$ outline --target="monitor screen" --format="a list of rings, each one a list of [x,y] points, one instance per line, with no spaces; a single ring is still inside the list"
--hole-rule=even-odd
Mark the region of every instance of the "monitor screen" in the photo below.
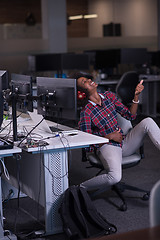
[[[57,123],[60,120],[64,119],[77,120],[77,94],[76,79],[62,78],[61,78],[36,77],[37,83],[37,95],[38,99],[37,104],[37,110],[38,114],[40,114],[46,117],[50,117],[53,119],[57,119]]]
[[[17,74],[13,74],[15,73],[11,74],[11,90],[13,95],[14,93],[16,100],[16,108],[17,110],[22,112],[33,111],[32,91],[32,77],[27,75]]]
[[[145,48],[124,48],[120,49],[114,49],[100,50],[96,50],[95,53],[95,68],[98,69],[102,69],[113,68],[118,66],[118,64],[126,64],[141,65],[147,62],[147,49]]]
[[[121,63],[124,64],[130,64],[141,65],[147,63],[147,49],[145,48],[124,48],[122,49],[121,50]]]
[[[9,89],[8,88],[9,80],[9,76],[8,71],[4,70],[0,70],[0,127],[1,127],[3,120],[3,115],[4,105],[3,90]]]
[[[98,50],[96,51],[95,64],[95,68],[98,69],[104,69],[117,67],[117,66],[120,62],[120,50],[118,49],[111,49],[107,50]]]
[[[59,53],[55,54],[49,53],[51,54],[46,54],[30,55],[28,58],[29,63],[29,67],[30,71],[59,71],[68,70],[81,69],[85,70],[89,69],[89,59],[87,54],[83,54],[67,53]]]

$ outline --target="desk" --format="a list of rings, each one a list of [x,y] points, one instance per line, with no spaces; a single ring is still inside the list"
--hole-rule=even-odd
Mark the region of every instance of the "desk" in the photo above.
[[[131,231],[119,234],[116,233],[116,234],[100,237],[94,238],[91,239],[94,240],[159,240],[160,238],[160,226],[156,226],[158,227],[142,229],[133,231]]]
[[[100,92],[101,91],[101,87],[104,88],[104,91],[108,90],[114,92],[115,92],[116,86],[119,80],[115,79],[116,80],[112,79],[114,80],[110,80],[98,81],[97,83],[99,87]],[[103,89],[102,90],[103,92]]]
[[[43,148],[30,148],[23,150],[21,163],[24,163],[20,165],[21,173],[21,191],[40,203],[45,209],[45,225],[46,235],[56,234],[62,232],[62,224],[60,216],[58,212],[59,207],[61,202],[61,194],[69,187],[68,180],[68,149],[82,148],[87,147],[92,144],[105,143],[108,141],[107,139],[90,134],[84,132],[78,131],[78,134],[74,136],[70,136],[66,135],[62,138],[58,137],[52,138],[45,140],[50,144]],[[16,187],[16,170],[14,174],[13,163],[11,167],[9,160],[7,168],[12,173],[13,177],[11,184]],[[34,133],[36,134],[43,135],[44,138],[48,137],[52,137],[53,135],[39,130],[35,130]],[[21,122],[20,125],[18,122],[18,128],[23,125],[30,130],[32,123],[28,121],[25,123]],[[38,199],[39,187],[41,185],[41,199]],[[52,121],[49,125],[55,125]],[[43,167],[43,171],[39,170]],[[40,176],[41,178],[41,182],[39,182]]]
[[[2,197],[1,181],[1,176],[0,178],[0,222],[1,220],[0,229],[0,240],[6,240],[8,239],[15,240],[18,238],[14,235],[4,236],[4,231],[2,227],[3,225],[3,218]],[[13,149],[1,150],[0,153],[0,158],[8,157],[9,156],[13,156],[13,154],[20,153],[22,150],[20,148],[14,147]]]
[[[119,79],[114,79],[116,80],[112,79],[114,80],[108,80],[96,82],[99,84],[97,85],[117,85],[117,84],[119,81]]]

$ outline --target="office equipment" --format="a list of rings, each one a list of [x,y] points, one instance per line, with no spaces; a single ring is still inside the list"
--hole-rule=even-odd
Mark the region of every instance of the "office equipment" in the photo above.
[[[153,66],[160,67],[160,51],[159,50],[157,51],[149,51],[148,53],[148,57],[150,66]],[[159,72],[158,68],[157,70],[157,74]]]
[[[15,96],[16,104],[16,110],[23,112],[29,111],[33,111],[33,107],[32,92],[32,77],[28,75],[18,74],[12,73],[11,76],[11,85],[12,97],[13,95]]]
[[[55,54],[50,53],[42,54],[31,55],[28,57],[29,65],[29,70],[32,71],[56,71],[58,75],[62,75],[64,69],[65,70],[74,70],[78,69],[83,70],[89,69],[89,59],[87,54],[66,53],[59,53]]]
[[[133,97],[134,99],[135,89],[136,87],[139,82],[139,77],[137,73],[138,72],[133,71],[129,71],[129,72],[124,73],[118,82],[118,83],[116,87],[116,92],[118,96],[122,101],[123,104],[128,106],[132,103]]]
[[[156,227],[154,226],[160,225],[160,180],[156,182],[153,187],[151,191],[150,198],[149,206],[149,210],[150,226],[152,227]]]
[[[6,90],[8,88],[9,82],[9,75],[8,71],[4,70],[5,71],[1,70],[0,71],[0,127],[1,127],[3,120],[3,115],[4,105],[4,101],[3,90]]]
[[[104,92],[108,90],[109,91],[115,92],[116,90],[116,85],[118,84],[119,80],[115,79],[114,81],[114,79],[110,80],[109,79],[106,81],[102,81],[98,82],[98,88],[97,88],[99,92]]]
[[[76,79],[62,78],[61,78],[36,77],[37,83],[37,94],[38,98],[37,105],[37,110],[38,114],[40,114],[46,117],[52,117],[53,119],[57,119],[57,123],[62,119],[66,119],[77,120],[77,94]]]
[[[107,73],[109,77],[110,76],[114,75],[114,69],[116,69],[117,73],[115,74],[121,75],[125,72],[124,71],[123,69],[120,71],[119,71],[118,67],[122,65],[126,66],[126,68],[129,68],[129,65],[133,68],[141,66],[147,62],[148,58],[147,53],[147,49],[145,48],[124,48],[118,49],[112,49],[92,50],[84,51],[85,54],[88,54],[90,62],[93,65],[95,69],[100,70],[104,73]],[[122,70],[123,70],[123,73],[122,74]]]
[[[157,117],[160,116],[160,97],[159,93],[160,89],[160,75],[152,75],[143,74],[139,75],[139,80],[143,79],[144,81],[143,80],[144,89],[140,97],[142,109],[142,114],[153,117]]]
[[[24,75],[18,74],[11,74],[11,92],[10,99],[12,103],[12,108],[13,126],[13,135],[14,141],[16,141],[18,140],[17,135],[17,110],[26,112],[26,110],[33,111],[32,91],[32,80],[31,76]]]
[[[75,134],[77,133],[78,135],[78,130],[74,129],[64,130],[64,127],[57,126],[59,125],[57,124],[54,126],[49,126],[49,125],[42,115],[39,114],[38,115],[36,110],[32,111],[34,112],[28,112],[35,126],[37,126],[37,129],[41,131],[43,131],[47,133],[53,134],[57,134],[61,132],[63,132],[63,134],[71,134],[75,133]]]
[[[14,145],[13,146],[13,142],[8,141],[4,139],[1,137],[0,138],[0,150],[8,149],[12,149]]]
[[[103,24],[103,35],[104,37],[109,36],[121,36],[121,24],[119,23],[112,23],[112,22],[108,24]]]

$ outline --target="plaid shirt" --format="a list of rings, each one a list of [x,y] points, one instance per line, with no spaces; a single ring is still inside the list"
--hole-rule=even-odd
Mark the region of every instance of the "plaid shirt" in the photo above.
[[[100,97],[101,95],[102,104],[101,106],[91,101],[89,101],[87,105],[83,108],[80,114],[79,129],[82,131],[100,136],[105,136],[110,133],[114,132],[120,129],[121,134],[123,135],[123,132],[118,125],[117,118],[117,112],[123,116],[125,118],[129,120],[134,120],[136,117],[136,115],[132,115],[128,108],[121,103],[118,99],[114,93],[107,91],[106,92],[102,94],[99,93]],[[109,144],[116,146],[122,147],[122,143],[118,143],[114,141],[109,141],[108,145]]]

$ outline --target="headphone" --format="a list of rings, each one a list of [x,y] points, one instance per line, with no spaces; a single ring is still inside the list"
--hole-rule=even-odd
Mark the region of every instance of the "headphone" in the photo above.
[[[84,92],[78,91],[77,96],[78,100],[82,100],[86,98],[86,94]]]

